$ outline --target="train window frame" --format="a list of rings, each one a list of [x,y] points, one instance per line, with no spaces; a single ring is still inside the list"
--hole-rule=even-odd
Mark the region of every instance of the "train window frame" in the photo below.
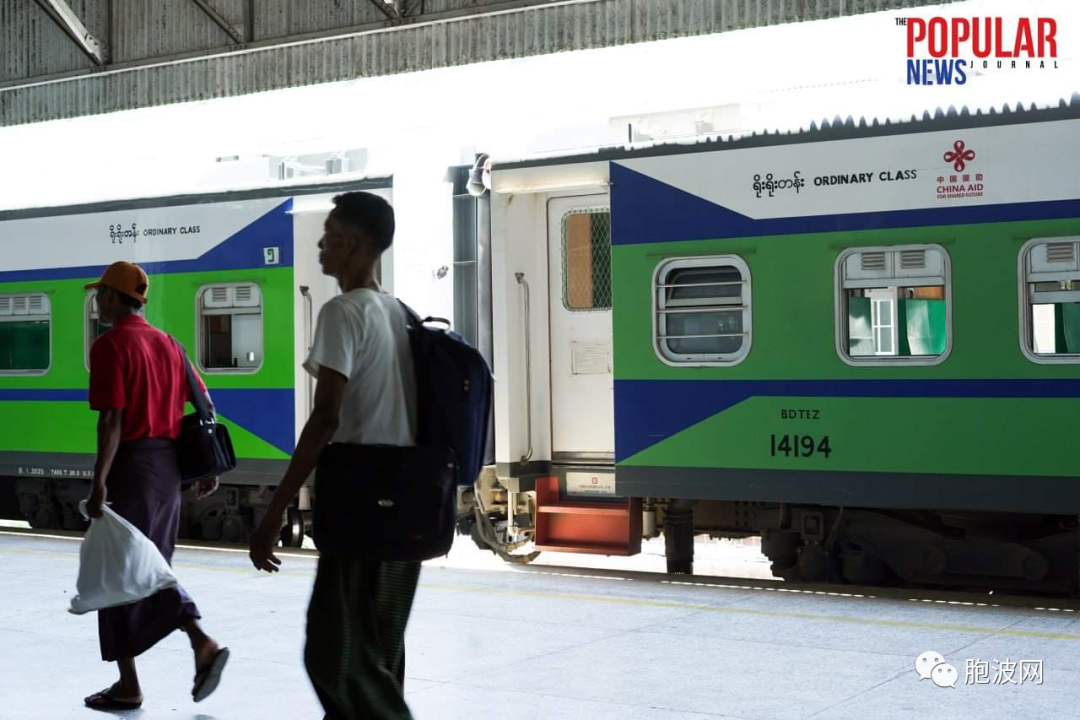
[[[1032,292],[1039,292],[1030,290],[1028,284],[1032,284],[1031,277],[1036,271],[1032,271],[1029,264],[1035,248],[1040,245],[1063,244],[1072,244],[1078,269],[1045,274],[1076,274],[1080,280],[1080,235],[1066,236],[1038,237],[1029,239],[1019,250],[1017,264],[1018,276],[1018,326],[1019,334],[1018,341],[1023,355],[1032,363],[1043,365],[1057,365],[1080,364],[1080,353],[1044,354],[1035,352],[1032,316]],[[1080,297],[1080,290],[1065,291],[1060,293],[1075,293]]]
[[[53,305],[48,292],[41,291],[8,293],[0,293],[0,307],[2,307],[2,301],[11,298],[12,314],[0,314],[0,322],[13,322],[2,318],[15,317],[14,310],[15,298],[27,298],[27,317],[31,317],[29,314],[30,298],[41,297],[47,306],[47,311],[45,315],[48,333],[48,363],[45,368],[19,369],[0,369],[0,376],[11,377],[43,376],[49,373],[52,365],[54,340],[53,335]]]
[[[663,364],[673,367],[732,367],[744,361],[752,349],[753,338],[752,317],[752,278],[749,266],[741,256],[729,255],[679,257],[666,259],[657,264],[652,277],[652,343],[654,352]],[[742,336],[744,340],[737,351],[732,353],[676,353],[668,345],[664,319],[669,310],[691,312],[695,309],[706,312],[727,306],[734,308],[736,304],[711,302],[694,302],[695,299],[669,299],[665,297],[666,281],[676,270],[686,269],[735,268],[740,274],[740,282],[743,287],[738,306],[742,311]]]
[[[266,330],[265,295],[260,283],[255,281],[231,281],[229,282],[206,283],[200,286],[195,293],[195,360],[197,368],[201,373],[211,375],[249,375],[259,373],[265,364]],[[204,313],[203,300],[205,294],[212,290],[222,288],[236,288],[238,287],[252,287],[257,291],[259,298],[257,307],[260,320],[260,331],[259,360],[257,365],[252,367],[221,368],[217,367],[207,368],[202,361],[207,340],[203,321],[205,317],[220,314],[257,314],[253,312],[245,313]]]
[[[97,337],[92,337],[91,326],[94,319],[93,312],[94,302],[99,290],[93,289],[88,292],[84,304],[83,326],[84,332],[84,365],[89,373],[90,368],[89,364],[91,348]]]
[[[568,210],[562,214],[559,221],[560,235],[560,250],[562,266],[561,271],[561,297],[563,306],[566,311],[573,313],[613,312],[613,286],[611,246],[611,207],[604,205],[596,206],[576,207]],[[603,305],[587,307],[579,307],[571,304],[570,281],[570,256],[567,232],[567,223],[570,216],[591,215],[606,214],[608,235],[607,252],[607,304]],[[589,250],[593,250],[592,242]]]
[[[844,249],[838,255],[834,265],[834,339],[836,352],[844,363],[853,367],[935,366],[943,363],[950,357],[953,347],[954,330],[952,290],[953,286],[951,257],[946,248],[938,243],[910,243],[889,245],[855,246]],[[844,269],[848,258],[858,254],[879,252],[899,254],[906,251],[937,251],[942,257],[942,285],[944,289],[946,328],[946,342],[944,350],[938,355],[914,356],[904,356],[879,354],[863,356],[852,356],[848,349],[848,308],[844,291],[850,288],[845,283]],[[897,326],[897,309],[895,301],[891,308],[893,329]],[[912,287],[912,284],[898,285],[888,287]],[[899,279],[895,276],[887,280],[892,281]],[[877,290],[877,286],[866,288]]]

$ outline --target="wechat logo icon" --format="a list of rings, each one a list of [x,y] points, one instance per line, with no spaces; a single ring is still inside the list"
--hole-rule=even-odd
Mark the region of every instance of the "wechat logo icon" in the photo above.
[[[958,677],[955,667],[947,663],[941,654],[933,651],[927,651],[918,656],[915,662],[915,669],[921,680],[929,679],[939,687],[955,687]]]

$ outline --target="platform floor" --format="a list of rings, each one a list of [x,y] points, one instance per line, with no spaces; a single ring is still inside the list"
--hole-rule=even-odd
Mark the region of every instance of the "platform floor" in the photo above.
[[[1080,613],[1073,604],[1027,601],[1029,607],[993,606],[994,598],[906,594],[867,597],[787,592],[778,583],[713,581],[699,575],[675,584],[666,576],[636,572],[536,566],[521,568],[472,559],[463,540],[447,560],[425,566],[407,638],[407,696],[418,720],[453,720],[458,718],[672,720],[715,718],[1080,718]],[[138,660],[147,703],[125,717],[217,719],[320,718],[322,713],[301,666],[304,615],[315,564],[310,556],[290,556],[278,576],[257,575],[243,553],[180,549],[175,558],[176,573],[204,612],[206,628],[234,652],[218,693],[197,706],[189,700],[193,665],[184,635],[176,633]],[[99,717],[81,706],[81,697],[112,683],[114,670],[99,660],[95,618],[66,613],[77,570],[78,541],[0,533],[0,719]],[[916,674],[915,659],[927,650],[941,653],[959,672],[955,688],[939,687]],[[992,682],[1003,660],[1016,662],[1015,684],[965,684],[965,661],[987,661]],[[1042,661],[1042,684],[1020,679],[1020,660]]]

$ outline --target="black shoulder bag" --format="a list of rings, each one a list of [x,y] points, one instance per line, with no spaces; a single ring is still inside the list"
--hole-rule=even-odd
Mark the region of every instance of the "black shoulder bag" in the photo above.
[[[227,428],[216,421],[205,396],[196,380],[192,366],[183,347],[174,339],[173,341],[179,350],[185,365],[186,377],[196,412],[182,417],[180,432],[175,444],[179,463],[182,485],[185,489],[198,480],[220,476],[236,468],[236,458]]]
[[[448,448],[417,446],[402,447],[331,443],[323,449],[317,466],[315,483],[313,540],[321,553],[377,561],[421,561],[448,554],[453,542],[457,507],[456,466],[453,452]]]

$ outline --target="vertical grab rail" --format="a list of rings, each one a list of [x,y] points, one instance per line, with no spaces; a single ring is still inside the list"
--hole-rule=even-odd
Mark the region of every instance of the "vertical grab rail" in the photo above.
[[[300,293],[305,299],[307,314],[305,325],[305,333],[306,353],[310,354],[312,348],[313,300],[310,294],[310,290],[309,286],[301,285],[299,288]],[[314,392],[312,375],[305,371],[306,380],[307,408],[309,418],[313,410]]]
[[[521,458],[522,464],[530,462],[534,452],[532,444],[532,410],[531,345],[530,310],[530,288],[523,272],[516,272],[515,276],[518,284],[522,286],[524,293],[524,330],[525,334],[526,398],[527,444],[527,451]]]

